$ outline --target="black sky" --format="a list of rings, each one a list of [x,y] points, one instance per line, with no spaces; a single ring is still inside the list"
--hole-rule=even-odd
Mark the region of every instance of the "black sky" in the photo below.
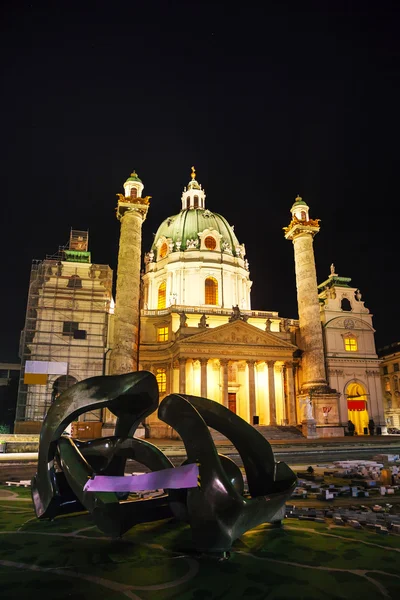
[[[119,225],[115,218],[116,193],[134,168],[145,184],[144,193],[153,197],[143,229],[143,247],[147,252],[160,221],[179,211],[182,188],[189,182],[190,167],[195,164],[199,181],[206,188],[208,209],[225,215],[246,247],[253,283],[252,308],[277,311],[284,317],[298,317],[292,244],[284,239],[282,228],[290,222],[290,208],[297,193],[309,203],[311,217],[321,219],[321,231],[314,240],[318,279],[323,282],[333,261],[339,275],[351,277],[373,315],[378,347],[400,340],[397,212],[398,180],[400,11],[396,2],[342,2],[338,1],[241,3],[225,2],[65,2],[14,2],[3,2],[0,29],[2,86],[1,101],[0,211],[1,291],[0,360],[16,360],[20,331],[23,327],[31,261],[52,253],[68,241],[70,228],[88,229],[93,261],[116,267]]]

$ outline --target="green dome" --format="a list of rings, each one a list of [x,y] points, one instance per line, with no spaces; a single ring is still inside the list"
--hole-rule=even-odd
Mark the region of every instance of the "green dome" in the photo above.
[[[141,179],[137,176],[136,172],[134,171],[131,175],[126,181],[126,182],[133,181],[142,183]]]
[[[299,196],[297,196],[294,203],[292,207],[292,211],[295,206],[304,206],[307,208],[309,208],[306,202]]]
[[[163,221],[156,233],[152,247],[153,252],[157,252],[157,242],[162,237],[169,238],[175,243],[181,240],[181,251],[186,250],[186,242],[191,239],[200,241],[197,233],[202,232],[206,229],[215,230],[222,235],[221,242],[221,248],[226,241],[227,246],[235,257],[236,253],[236,247],[240,245],[237,238],[232,228],[223,216],[201,208],[183,210],[178,214],[170,217]]]

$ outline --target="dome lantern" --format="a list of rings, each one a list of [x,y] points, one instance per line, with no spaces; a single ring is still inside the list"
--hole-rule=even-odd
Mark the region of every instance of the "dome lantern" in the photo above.
[[[188,184],[184,189],[181,199],[182,203],[182,210],[193,209],[198,208],[205,209],[205,199],[206,195],[204,191],[201,186],[196,179],[196,174],[194,166],[192,166],[191,180]]]
[[[125,192],[125,197],[136,198],[140,198],[144,187],[143,183],[134,170],[123,185]]]

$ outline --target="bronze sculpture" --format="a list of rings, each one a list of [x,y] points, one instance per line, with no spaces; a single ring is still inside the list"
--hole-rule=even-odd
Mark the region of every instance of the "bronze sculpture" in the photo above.
[[[127,459],[132,458],[154,471],[173,468],[172,463],[156,446],[144,440],[133,438],[137,425],[158,408],[158,388],[155,376],[146,370],[122,375],[92,377],[76,384],[61,394],[50,408],[43,425],[40,439],[38,469],[31,486],[36,515],[42,519],[51,519],[58,515],[87,510],[100,530],[113,537],[121,536],[135,524],[172,517],[188,522],[191,528],[194,549],[199,552],[224,554],[229,551],[235,539],[250,529],[264,522],[281,521],[286,500],[290,497],[296,484],[296,476],[285,463],[275,461],[270,444],[256,429],[225,407],[209,399],[182,394],[171,394],[163,399],[158,409],[158,417],[176,430],[184,443],[187,455],[185,464],[198,463],[201,486],[192,488],[164,490],[164,494],[138,502],[128,499],[128,494],[83,491],[87,480],[96,476],[123,476]],[[115,435],[85,442],[71,439],[62,434],[68,424],[86,411],[106,407],[117,416]],[[231,440],[241,457],[246,475],[249,493],[245,495],[242,473],[235,463],[227,457],[218,454],[208,427],[217,430]]]

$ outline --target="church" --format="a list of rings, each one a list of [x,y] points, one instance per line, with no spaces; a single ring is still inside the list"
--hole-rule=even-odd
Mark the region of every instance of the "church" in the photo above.
[[[43,276],[36,286],[34,308],[26,322],[23,339],[22,371],[15,433],[38,429],[53,399],[66,387],[89,376],[144,370],[153,372],[157,380],[161,398],[170,393],[184,393],[206,397],[222,404],[256,427],[279,427],[285,438],[285,428],[296,427],[308,438],[343,436],[350,419],[358,435],[365,433],[371,418],[384,434],[385,425],[378,357],[376,351],[372,318],[359,290],[351,285],[351,279],[337,274],[332,264],[326,280],[318,284],[314,259],[313,238],[319,231],[319,220],[310,216],[310,207],[299,195],[288,209],[289,224],[282,228],[282,234],[294,249],[298,310],[298,318],[281,316],[278,311],[254,309],[251,304],[251,280],[244,240],[239,240],[227,218],[208,209],[205,193],[192,166],[190,181],[184,189],[173,214],[160,224],[151,247],[142,256],[141,241],[142,226],[151,207],[150,197],[143,196],[144,184],[134,171],[124,184],[124,194],[118,194],[116,213],[121,225],[115,303],[112,297],[112,277],[108,266],[92,264],[84,232],[80,232],[81,248],[76,245],[76,233],[71,232],[70,246],[35,268],[43,269]],[[168,438],[177,435],[153,414],[143,425],[139,434],[151,438]],[[104,434],[112,433],[115,419],[108,410],[85,417],[86,421],[96,421]]]

